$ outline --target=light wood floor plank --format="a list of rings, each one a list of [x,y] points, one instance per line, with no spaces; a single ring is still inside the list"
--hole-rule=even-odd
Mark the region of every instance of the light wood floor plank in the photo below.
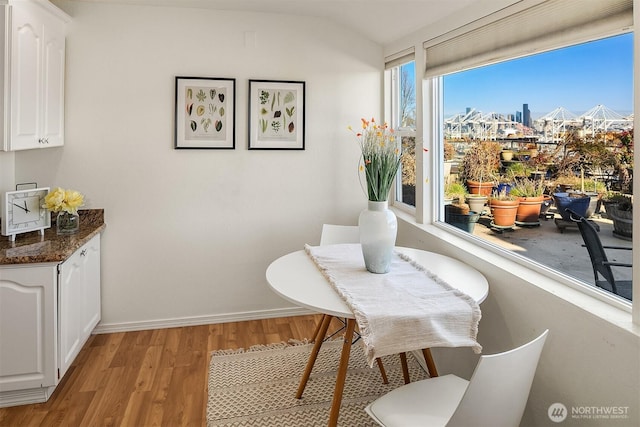
[[[254,345],[310,339],[321,316],[298,316],[291,317],[188,327],[96,335],[91,336],[48,402],[0,409],[0,427],[51,426],[206,426],[207,377],[210,354],[213,350],[248,348]]]

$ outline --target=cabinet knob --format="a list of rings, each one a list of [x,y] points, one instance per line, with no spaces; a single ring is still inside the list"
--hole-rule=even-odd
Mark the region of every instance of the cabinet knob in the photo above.
[[[85,256],[87,251],[87,249],[83,249],[80,254],[80,256]]]
[[[42,144],[47,144],[49,143],[48,138],[40,138],[39,137],[38,142]]]

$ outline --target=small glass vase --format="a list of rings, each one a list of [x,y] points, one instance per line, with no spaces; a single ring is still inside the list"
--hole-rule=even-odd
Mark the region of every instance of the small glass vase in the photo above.
[[[79,215],[76,213],[71,213],[64,211],[60,211],[57,216],[56,222],[57,234],[60,235],[68,235],[76,233],[79,231]]]

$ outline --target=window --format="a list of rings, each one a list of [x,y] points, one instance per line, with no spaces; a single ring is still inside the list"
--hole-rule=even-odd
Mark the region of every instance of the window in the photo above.
[[[415,62],[411,61],[392,67],[388,71],[390,82],[390,94],[392,101],[390,106],[391,112],[390,124],[401,141],[401,164],[398,176],[396,180],[395,201],[415,207],[416,183],[416,158],[415,153],[416,143],[416,115]]]
[[[446,222],[444,193],[445,185],[460,177],[464,155],[474,141],[489,141],[501,151],[509,147],[517,151],[513,167],[506,173],[509,160],[498,159],[498,171],[514,177],[519,167],[535,182],[548,182],[560,169],[572,176],[574,189],[582,191],[582,185],[592,183],[594,191],[614,190],[630,194],[633,163],[633,0],[605,0],[598,2],[584,2],[580,0],[548,0],[543,2],[520,3],[424,42],[424,69],[416,69],[414,59],[388,62],[385,81],[386,117],[402,137],[403,155],[402,169],[396,181],[395,206],[414,208],[417,221]],[[535,241],[546,226],[522,223],[511,231],[492,226],[492,216],[484,215],[478,228],[485,233],[464,233],[442,224],[483,246],[507,253],[539,270],[553,270],[593,286],[593,275],[586,251],[577,268],[562,265],[563,254],[542,258],[516,241],[527,232],[527,240]],[[580,236],[576,229],[564,234],[550,215],[544,225],[552,224],[555,237],[562,242],[570,240],[562,236]],[[593,207],[606,222],[608,214],[597,199]],[[421,149],[416,153],[416,141],[433,149],[425,156]],[[416,74],[421,90],[404,78]],[[561,248],[552,242],[543,252]],[[632,246],[632,242],[621,240],[620,246]],[[499,245],[500,239],[512,244]],[[628,268],[624,279],[632,276]],[[607,294],[597,289],[592,294]],[[433,167],[436,174],[426,173]]]
[[[605,212],[602,202],[613,192],[630,195],[633,151],[633,35],[629,33],[443,76],[441,90],[443,100],[444,120],[441,126],[445,157],[453,162],[454,168],[443,180],[445,203],[448,190],[466,187],[467,192],[475,192],[464,178],[489,182],[493,196],[502,189],[503,196],[527,186],[534,186],[550,195],[544,207],[551,207],[548,216],[535,215],[520,223],[498,224],[498,213],[483,203],[478,206],[480,223],[474,227],[460,223],[458,207],[450,206],[440,210],[440,220],[451,223],[477,236],[590,284],[594,279],[586,249],[576,246],[581,253],[571,253],[576,244],[570,240],[582,239],[577,231],[563,235],[565,228],[576,228],[572,222],[560,219],[561,208],[551,206],[552,202],[560,203],[560,192],[573,196],[587,194],[584,212],[605,231],[601,238],[610,238],[612,232],[622,238],[632,236],[614,226],[610,211]],[[614,270],[617,280],[631,280],[631,268]],[[631,263],[632,256],[630,252],[614,254],[619,262]],[[620,240],[619,246],[631,246],[631,242]],[[547,246],[546,251],[539,248],[540,241]],[[471,206],[475,201],[467,197],[465,201]],[[565,251],[562,244],[570,244]]]

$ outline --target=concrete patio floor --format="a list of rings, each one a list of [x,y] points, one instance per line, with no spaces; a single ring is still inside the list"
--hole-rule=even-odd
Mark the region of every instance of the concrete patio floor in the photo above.
[[[490,218],[482,217],[475,227],[473,234],[477,236],[520,254],[530,259],[551,267],[573,277],[580,279],[589,284],[594,284],[594,277],[591,262],[586,248],[582,246],[584,242],[577,227],[565,228],[563,233],[557,226],[554,219],[546,219],[540,218],[540,226],[526,227],[516,226],[512,229],[499,232],[490,228]],[[632,242],[614,235],[612,221],[607,219],[604,211],[600,214],[594,214],[590,219],[597,223],[600,227],[599,235],[603,245],[632,247]],[[632,264],[632,251],[622,250],[607,249],[608,260]],[[632,280],[632,268],[613,267],[616,280]],[[551,207],[550,213],[555,212],[555,208]],[[561,217],[556,212],[556,217]]]

